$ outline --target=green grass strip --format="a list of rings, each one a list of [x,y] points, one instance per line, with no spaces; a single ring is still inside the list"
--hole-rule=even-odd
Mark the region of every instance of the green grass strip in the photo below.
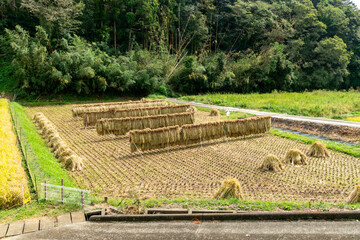
[[[23,129],[22,134],[24,134],[28,144],[28,148],[33,151],[28,151],[27,158],[28,167],[30,172],[32,176],[36,178],[36,184],[39,190],[41,182],[47,181],[47,183],[51,184],[60,185],[62,178],[64,182],[64,186],[73,187],[77,187],[74,181],[69,174],[57,160],[51,152],[40,135],[38,133],[36,128],[33,123],[28,117],[23,107],[19,103],[12,102],[12,104]]]
[[[360,209],[360,203],[355,204],[341,203],[310,202],[297,202],[281,201],[277,202],[265,201],[230,199],[217,200],[215,199],[183,199],[149,199],[145,200],[129,199],[109,199],[109,204],[114,206],[121,210],[126,210],[128,206],[137,206],[141,209],[152,208],[170,208],[197,209],[222,210],[252,211],[278,211],[305,210],[328,211],[332,209],[344,209],[351,210]]]
[[[328,149],[330,149],[350,155],[356,157],[360,157],[360,145],[351,145],[343,143],[341,143],[333,141],[326,141],[322,140],[320,141],[324,142]],[[280,137],[298,141],[300,141],[307,144],[311,144],[315,142],[320,140],[315,138],[300,135],[295,133],[290,133],[276,129],[271,129],[269,132],[274,135]]]
[[[15,221],[22,220],[30,218],[38,218],[46,216],[46,217],[51,218],[68,212],[75,211],[81,208],[81,205],[76,205],[62,204],[50,201],[40,200],[20,207],[7,210],[0,211],[0,223],[10,223]]]

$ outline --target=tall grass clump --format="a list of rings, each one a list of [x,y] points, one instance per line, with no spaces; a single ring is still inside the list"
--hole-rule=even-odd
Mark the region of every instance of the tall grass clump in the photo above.
[[[27,178],[24,170],[21,165],[21,155],[17,147],[17,139],[14,133],[9,110],[8,101],[5,99],[0,99],[0,209],[4,209],[25,204],[30,201],[30,195],[27,183]]]

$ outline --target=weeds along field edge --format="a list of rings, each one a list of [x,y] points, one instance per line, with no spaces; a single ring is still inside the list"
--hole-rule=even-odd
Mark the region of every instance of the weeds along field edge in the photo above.
[[[186,96],[179,98],[182,100],[192,101],[227,106],[261,110],[296,115],[342,119],[360,115],[360,92],[355,90],[343,91],[335,91],[317,90],[317,91],[297,93],[281,92],[274,91],[273,93],[259,94],[260,93],[244,94],[227,94],[211,93],[202,95]]]

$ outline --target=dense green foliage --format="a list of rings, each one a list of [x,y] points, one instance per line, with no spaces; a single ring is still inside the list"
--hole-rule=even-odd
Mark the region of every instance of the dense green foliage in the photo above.
[[[2,74],[17,87],[19,94],[26,95],[33,95],[70,92],[87,95],[105,93],[146,95],[152,93],[171,95],[173,91],[190,94],[221,91],[242,93],[255,92],[270,92],[275,89],[285,91],[301,91],[307,89],[345,89],[360,87],[360,13],[350,0],[210,0],[203,1],[183,0],[133,0],[129,1],[77,0],[5,0],[0,3],[0,54],[14,71],[8,72],[8,65],[1,65]]]
[[[267,94],[260,94],[256,93],[250,94],[221,94],[217,93],[193,96],[187,96],[180,98],[183,100],[194,101],[212,104],[235,107],[255,109],[266,111],[291,114],[296,115],[320,117],[337,118],[343,118],[352,115],[359,115],[360,109],[360,92],[352,90],[348,91],[331,91],[319,90],[310,92],[296,93],[279,92],[275,91]]]
[[[39,191],[42,182],[47,181],[47,183],[59,185],[61,183],[61,179],[63,179],[64,185],[70,187],[77,187],[74,181],[66,170],[61,165],[50,151],[48,147],[45,143],[41,136],[37,131],[34,125],[31,120],[26,113],[23,107],[19,103],[12,102],[15,112],[22,129],[21,131],[19,130],[18,134],[23,134],[28,145],[24,147],[27,149],[27,162],[28,168],[34,181],[36,181],[36,187]]]

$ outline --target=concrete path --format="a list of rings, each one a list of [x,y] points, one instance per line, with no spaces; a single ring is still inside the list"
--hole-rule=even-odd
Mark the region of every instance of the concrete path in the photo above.
[[[177,103],[186,104],[190,104],[194,106],[209,108],[219,109],[220,110],[234,112],[240,112],[245,113],[262,116],[263,115],[267,115],[276,118],[292,120],[312,122],[317,123],[335,125],[360,128],[360,122],[356,122],[341,120],[329,119],[317,117],[311,117],[291,115],[286,114],[282,114],[270,112],[266,112],[254,110],[240,108],[221,106],[201,103],[185,101],[178,100],[173,98],[169,98],[165,100],[167,101]]]
[[[21,239],[25,236],[20,234],[26,234],[33,233],[39,231],[46,230],[50,230],[57,226],[66,226],[70,224],[75,223],[85,222],[85,216],[83,211],[73,212],[69,213],[59,216],[55,219],[44,218],[36,219],[30,219],[23,221],[19,221],[8,224],[0,224],[0,239],[4,237],[9,237],[19,235]]]
[[[223,222],[214,221],[210,222],[184,221],[175,221],[171,222],[130,222],[122,223],[118,222],[104,223],[99,223],[87,222],[59,227],[50,230],[27,234],[16,237],[8,238],[9,240],[24,239],[99,239],[99,240],[124,239],[128,240],[135,239],[157,240],[158,239],[320,239],[359,239],[360,233],[360,223],[357,221],[343,221],[335,222],[313,221],[297,221],[291,222],[269,221],[263,222],[257,221],[239,222],[241,221]]]

